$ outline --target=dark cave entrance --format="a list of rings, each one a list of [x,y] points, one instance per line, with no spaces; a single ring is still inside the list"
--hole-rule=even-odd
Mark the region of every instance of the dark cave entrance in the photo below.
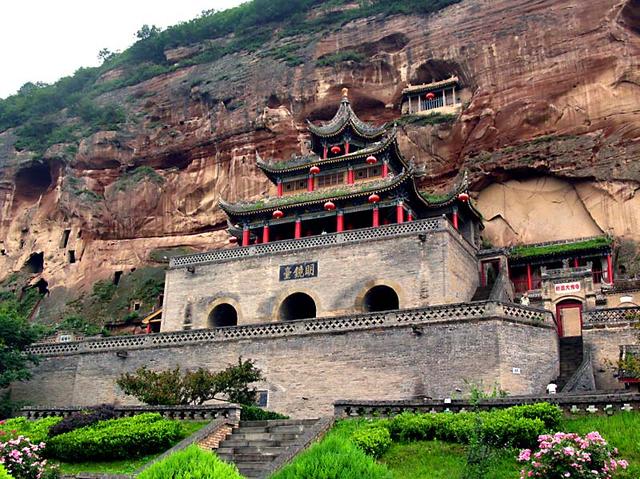
[[[385,285],[380,285],[372,288],[365,294],[363,301],[363,310],[366,312],[379,312],[399,309],[399,299],[397,294],[393,288]]]
[[[236,309],[230,304],[226,303],[223,303],[216,306],[209,315],[208,322],[210,328],[236,326],[238,317]]]
[[[285,321],[313,318],[316,318],[316,305],[312,297],[304,293],[298,292],[287,297],[282,303],[279,309],[279,319]]]

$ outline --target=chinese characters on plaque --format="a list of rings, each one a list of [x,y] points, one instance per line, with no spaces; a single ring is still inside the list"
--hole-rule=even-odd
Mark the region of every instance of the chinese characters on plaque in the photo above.
[[[280,265],[279,276],[280,281],[283,281],[299,279],[317,277],[318,275],[318,262],[305,262],[305,263],[286,265]]]
[[[554,284],[555,293],[560,294],[568,293],[573,292],[577,292],[581,290],[581,283],[578,281],[574,282],[566,283]]]

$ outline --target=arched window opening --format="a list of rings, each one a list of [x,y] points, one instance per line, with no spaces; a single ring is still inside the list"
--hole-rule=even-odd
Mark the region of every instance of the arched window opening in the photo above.
[[[380,285],[372,288],[365,294],[363,302],[363,308],[365,312],[376,312],[394,310],[399,309],[399,299],[397,294],[391,287],[384,285]]]
[[[308,294],[298,292],[288,296],[282,303],[279,309],[279,319],[285,321],[313,318],[316,317],[316,305],[313,299]]]
[[[208,322],[210,328],[237,326],[237,310],[231,305],[227,303],[223,303],[216,306],[209,315]]]

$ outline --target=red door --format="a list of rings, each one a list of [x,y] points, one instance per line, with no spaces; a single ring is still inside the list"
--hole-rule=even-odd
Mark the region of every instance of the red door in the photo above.
[[[583,306],[581,302],[576,300],[566,300],[556,304],[556,319],[558,330],[558,335],[561,337],[565,337],[582,336],[582,312]]]

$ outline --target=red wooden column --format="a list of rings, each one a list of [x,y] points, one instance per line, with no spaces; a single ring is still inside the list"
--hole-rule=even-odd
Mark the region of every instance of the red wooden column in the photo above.
[[[277,195],[278,197],[282,197],[283,195],[283,186],[282,181],[279,177],[277,180]]]
[[[607,264],[608,278],[609,284],[613,284],[614,280],[614,275],[612,258],[611,254],[607,254]]]
[[[374,205],[372,219],[372,226],[375,227],[379,227],[379,209],[377,205]]]
[[[354,174],[353,169],[350,165],[348,168],[347,175],[347,184],[351,185],[354,184]]]
[[[578,268],[579,266],[579,262],[578,258],[574,258],[574,268]]]
[[[385,160],[382,165],[382,178],[386,178],[388,175],[388,162]]]
[[[309,192],[313,192],[314,190],[314,176],[313,174],[309,174],[308,177],[308,190]]]
[[[342,211],[338,211],[337,213],[336,222],[336,231],[341,233],[344,229],[344,215]]]
[[[457,209],[454,209],[453,212],[452,220],[454,228],[457,230],[458,230],[459,226],[459,220],[458,213]]]
[[[345,154],[349,154],[350,147],[350,143],[348,142],[346,142],[345,145]]]
[[[413,216],[411,211],[409,211],[408,214],[407,218],[407,222],[412,222],[413,220]]]
[[[528,290],[532,290],[533,288],[532,276],[532,272],[531,265],[529,264],[527,264],[527,288]]]
[[[266,223],[263,228],[262,242],[265,243],[269,243],[270,239],[269,236],[270,231],[269,230],[269,225],[270,224]]]
[[[398,224],[402,224],[404,221],[404,209],[403,202],[399,202],[396,207],[396,219]]]
[[[328,146],[326,145],[324,145],[323,150],[323,159],[327,159],[328,155]]]
[[[243,228],[242,242],[242,246],[248,246],[250,243],[250,230],[248,225],[244,225]]]
[[[294,238],[297,239],[301,238],[301,219],[299,218],[297,218],[295,222]]]

